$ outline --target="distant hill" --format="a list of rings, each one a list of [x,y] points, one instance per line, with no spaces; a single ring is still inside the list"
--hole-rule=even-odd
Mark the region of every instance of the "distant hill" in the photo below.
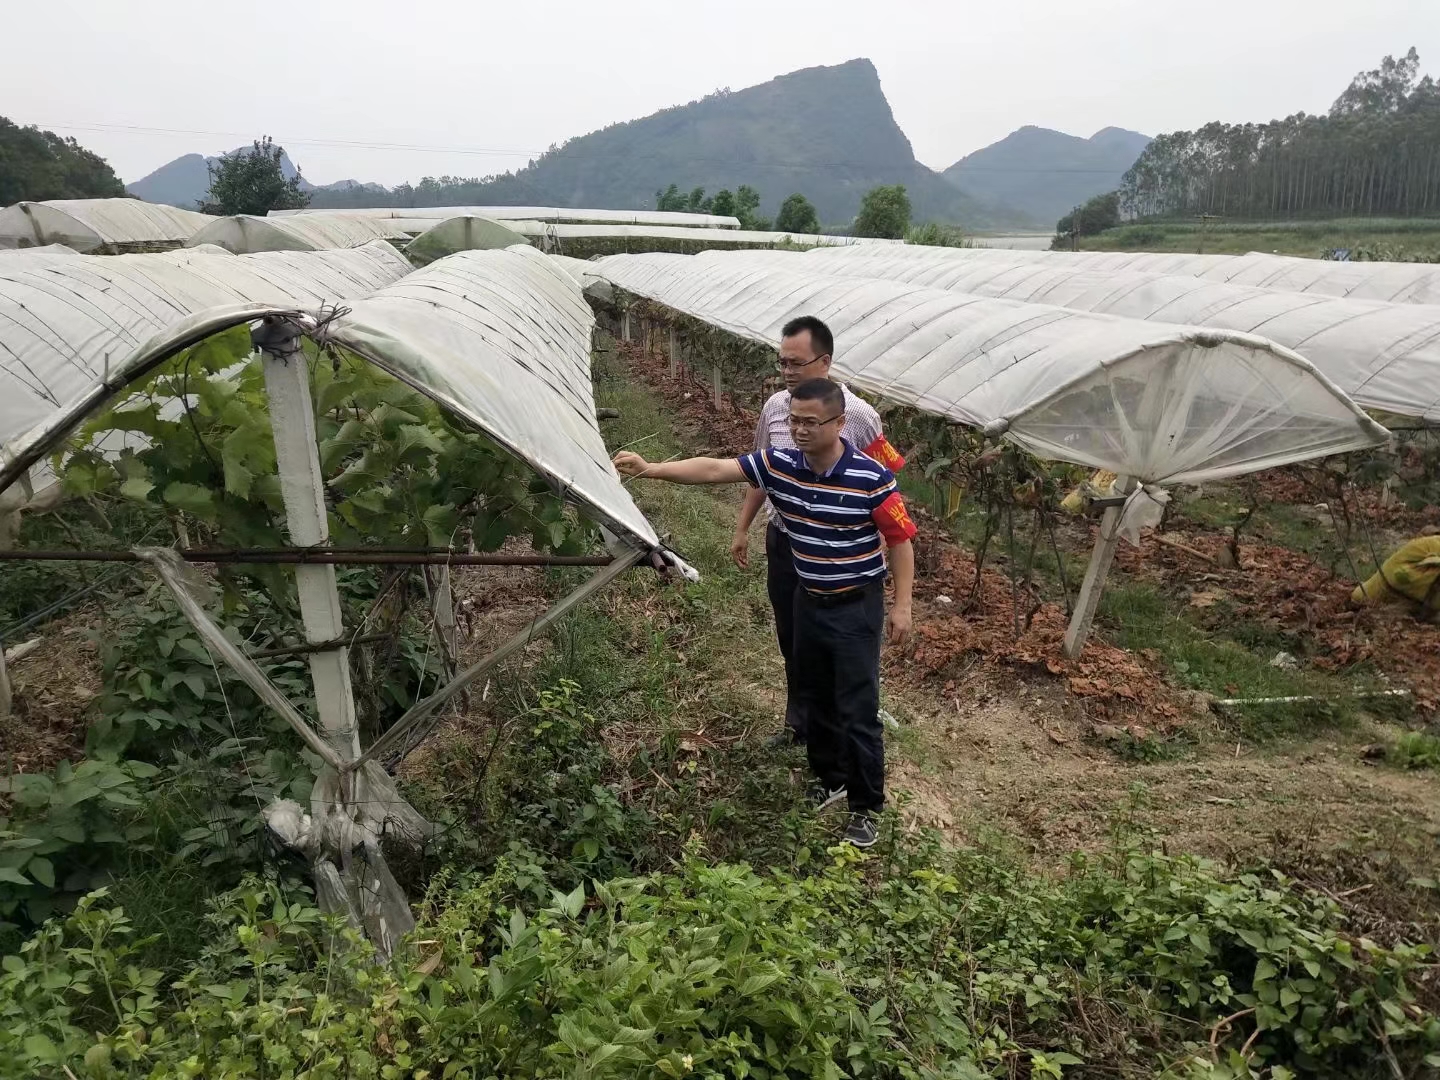
[[[1005,200],[980,201],[916,160],[910,142],[895,122],[874,65],[865,58],[837,65],[804,69],[740,91],[721,90],[702,99],[572,139],[518,171],[486,179],[433,181],[391,190],[386,201],[390,205],[532,204],[623,209],[653,209],[656,191],[676,182],[682,190],[700,186],[711,192],[748,183],[762,194],[761,213],[771,217],[788,194],[801,191],[815,205],[823,224],[846,225],[857,213],[863,194],[876,185],[901,183],[907,187],[917,222],[930,219],[974,225],[1022,224],[1024,216],[999,204]],[[312,207],[374,205],[379,201],[369,192],[316,194]]]
[[[192,152],[175,159],[125,188],[128,193],[149,202],[162,203],[193,210],[209,193],[209,164],[219,160],[219,156],[206,157]],[[282,149],[281,170],[286,179],[298,175],[298,169]],[[300,188],[307,191],[318,190],[302,177]],[[341,181],[332,187],[355,185],[356,181]],[[248,149],[248,146],[227,152],[226,156]]]
[[[1150,143],[1148,135],[1109,126],[1087,139],[1044,128],[1026,125],[995,143],[965,157],[944,171],[944,177],[974,197],[1007,203],[1049,225],[1092,196],[1119,188],[1122,177]]]

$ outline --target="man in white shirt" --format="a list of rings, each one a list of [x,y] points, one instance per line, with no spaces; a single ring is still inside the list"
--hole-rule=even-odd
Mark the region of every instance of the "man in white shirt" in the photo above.
[[[766,511],[767,588],[775,619],[777,636],[785,665],[787,683],[785,729],[766,741],[769,748],[805,744],[810,724],[794,691],[795,633],[794,598],[800,583],[793,564],[788,536],[761,488],[749,489],[738,519],[730,553],[740,568],[749,567],[748,533],[763,503]],[[813,316],[799,316],[783,326],[778,362],[786,388],[771,396],[763,407],[756,431],[754,450],[795,448],[789,425],[791,390],[809,379],[829,377],[833,356],[833,335],[824,322]],[[841,385],[845,401],[845,423],[841,434],[851,445],[894,472],[904,465],[904,459],[884,438],[881,421],[874,408]]]

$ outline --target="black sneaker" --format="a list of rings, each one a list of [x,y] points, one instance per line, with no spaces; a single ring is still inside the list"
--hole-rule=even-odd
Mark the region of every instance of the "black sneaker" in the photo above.
[[[872,816],[866,814],[852,814],[844,835],[843,842],[862,850],[867,849],[875,845],[878,840],[878,832]]]
[[[796,735],[793,729],[787,728],[766,738],[763,745],[766,750],[779,750],[805,746],[807,740]]]
[[[815,812],[819,813],[840,802],[845,801],[848,797],[848,790],[843,786],[831,789],[821,782],[815,781],[809,789],[808,798],[811,805]]]

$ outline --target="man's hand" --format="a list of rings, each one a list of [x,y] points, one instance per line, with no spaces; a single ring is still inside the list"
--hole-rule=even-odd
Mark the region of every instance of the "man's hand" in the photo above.
[[[909,605],[895,604],[889,612],[889,644],[894,645],[901,645],[909,635],[912,624],[912,613]]]
[[[614,456],[612,463],[620,474],[627,476],[636,477],[644,475],[651,465],[640,455],[630,451],[621,451]]]
[[[748,569],[749,561],[748,554],[749,538],[748,531],[738,529],[733,537],[730,550],[733,561],[740,569]]]

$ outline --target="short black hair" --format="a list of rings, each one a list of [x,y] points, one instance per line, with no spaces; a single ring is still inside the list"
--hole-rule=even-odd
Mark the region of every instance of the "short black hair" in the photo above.
[[[844,394],[839,384],[827,378],[812,378],[801,383],[791,391],[791,400],[817,401],[827,408],[843,411],[845,404]]]
[[[809,315],[803,315],[790,320],[784,325],[781,332],[782,339],[791,337],[803,332],[808,331],[817,356],[832,355],[834,347],[833,334],[826,324],[817,317]]]

